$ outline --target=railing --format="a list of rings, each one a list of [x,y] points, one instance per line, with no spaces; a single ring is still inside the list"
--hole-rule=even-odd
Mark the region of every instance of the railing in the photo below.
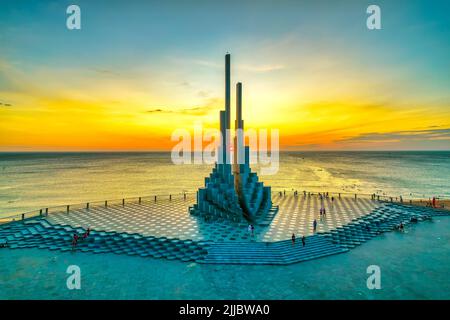
[[[131,203],[137,204],[152,203],[163,201],[187,200],[191,196],[196,194],[196,192],[181,192],[183,193],[167,194],[159,194],[150,196],[132,197],[117,199],[111,199],[99,201],[94,201],[64,205],[52,206],[22,213],[3,217],[0,217],[0,224],[16,221],[24,220],[29,218],[42,217],[46,217],[50,214],[66,212],[66,213],[70,213],[70,211],[84,209],[88,210],[94,208],[102,207],[107,208],[111,206],[124,206]]]
[[[351,197],[355,199],[364,198],[369,198],[372,200],[388,202],[393,202],[407,204],[412,204],[423,203],[425,204],[431,200],[428,199],[419,198],[413,197],[403,197],[402,195],[396,196],[386,195],[382,195],[375,193],[370,194],[368,193],[359,193],[343,192],[335,191],[331,192],[323,191],[316,191],[318,190],[311,191],[300,189],[291,188],[288,190],[281,188],[272,188],[272,194],[280,196],[288,195],[297,192],[298,196],[317,196],[319,195],[337,198],[346,197]],[[439,196],[434,198],[439,202],[446,201],[450,201],[450,198],[446,197]],[[442,204],[438,207],[445,208],[445,203],[440,203]]]
[[[131,203],[135,204],[154,203],[162,201],[170,201],[180,199],[187,200],[191,195],[196,195],[196,191],[187,191],[174,194],[161,194],[149,196],[135,197],[79,203],[74,204],[53,206],[4,217],[0,217],[0,224],[36,217],[47,217],[49,214],[65,212],[70,213],[70,211],[84,209],[88,210],[92,208],[115,206],[125,206]],[[366,198],[377,201],[393,202],[407,204],[417,204],[419,201],[425,203],[429,200],[422,199],[407,199],[400,196],[395,197],[391,196],[374,194],[341,192],[328,192],[328,198],[333,197],[337,199],[343,197],[350,197],[355,199]],[[320,194],[326,196],[327,192],[310,191],[298,189],[298,190],[290,188],[291,190],[277,188],[272,190],[272,197],[283,196],[297,193],[298,196],[317,196]],[[450,200],[440,196],[437,200]]]
[[[404,199],[408,198],[414,201],[417,200],[425,200],[425,195],[415,193],[415,195],[411,194],[410,195],[400,194],[395,195],[377,192],[373,193],[352,192],[346,191],[342,191],[334,189],[330,189],[315,187],[308,188],[307,186],[297,187],[282,188],[284,187],[272,187],[272,192],[277,192],[282,191],[291,192],[291,193],[297,190],[299,194],[306,190],[306,192],[310,192],[312,194],[324,193],[329,192],[329,194],[338,195],[336,194],[347,195],[352,195],[356,194],[359,196],[370,196],[374,194],[378,196],[386,198],[395,197],[399,198],[401,195]],[[438,199],[438,198],[448,200],[450,199],[450,197],[440,195],[431,195],[431,199],[434,196]]]

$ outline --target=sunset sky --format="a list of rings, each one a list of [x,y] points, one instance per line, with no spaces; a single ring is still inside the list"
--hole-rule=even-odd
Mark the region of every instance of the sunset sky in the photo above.
[[[247,128],[275,128],[280,130],[280,147],[285,150],[450,150],[450,1],[231,1],[77,1],[30,1],[0,0],[0,151],[169,150],[176,144],[169,139],[175,129],[192,129],[196,121],[201,121],[204,127],[218,127],[219,111],[224,108],[224,54],[230,51],[232,63],[232,90],[237,80],[243,83],[244,120]],[[66,25],[66,7],[75,3],[81,7],[81,30],[67,30]],[[368,30],[366,7],[375,3],[381,7],[382,30]]]

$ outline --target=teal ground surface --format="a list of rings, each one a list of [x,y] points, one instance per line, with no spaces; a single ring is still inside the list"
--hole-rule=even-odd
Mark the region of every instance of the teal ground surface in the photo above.
[[[450,299],[450,277],[448,277],[450,258],[450,217],[435,217],[433,221],[409,225],[405,233],[391,232],[378,236],[347,253],[286,266],[212,265],[110,254],[98,255],[80,252],[75,253],[32,249],[0,249],[0,299]],[[69,290],[66,286],[66,267],[74,264],[81,268],[81,290]],[[366,268],[374,264],[381,267],[381,290],[369,290],[366,286],[367,277]]]

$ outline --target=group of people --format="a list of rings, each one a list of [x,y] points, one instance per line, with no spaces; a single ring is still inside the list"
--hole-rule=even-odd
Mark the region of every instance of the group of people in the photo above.
[[[322,201],[325,197],[326,199],[330,198],[329,194],[328,192],[320,193],[320,191],[317,195]],[[279,196],[281,197],[285,197],[286,195],[286,190],[282,190],[284,191],[278,191]],[[307,193],[304,189],[303,193],[304,197],[314,195],[314,193],[308,192]],[[298,195],[298,191],[296,190],[295,189],[293,193],[296,198]],[[334,201],[334,197],[332,195],[331,200]],[[340,194],[339,192],[339,196],[340,198]]]
[[[293,233],[291,238],[292,240],[292,245],[295,245],[296,237],[294,233]],[[305,236],[302,236],[303,237],[301,239],[302,243],[303,248],[306,244],[306,240]]]
[[[78,243],[78,241],[80,238],[80,237],[76,231],[73,235],[72,242],[72,249],[75,249]],[[81,239],[83,240],[87,238],[90,234],[90,228],[89,226],[83,234],[82,233]]]
[[[325,193],[321,194],[323,193],[318,193],[318,195],[321,200],[325,198],[329,198],[329,193],[327,192]]]
[[[286,190],[283,190],[283,192],[279,191],[279,196],[282,197],[282,196],[285,197],[286,195]]]

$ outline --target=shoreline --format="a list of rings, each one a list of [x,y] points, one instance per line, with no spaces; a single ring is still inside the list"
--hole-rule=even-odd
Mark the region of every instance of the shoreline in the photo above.
[[[26,211],[20,211],[8,214],[2,214],[0,211],[0,225],[12,221],[12,217],[18,218],[16,220],[21,220],[20,217],[22,214],[36,216],[38,215],[39,210],[45,210],[43,206],[42,208],[37,208]],[[59,210],[68,206],[73,207],[81,207],[89,203],[93,206],[101,206],[106,202],[103,200],[96,200],[94,201],[88,201],[80,203],[62,204],[64,205],[59,204],[51,206],[47,206],[48,210],[58,209]],[[408,205],[412,205],[420,207],[432,207],[429,204],[429,199],[409,199],[405,198],[402,202],[398,201],[398,197],[392,197],[392,199],[396,199],[393,203]],[[436,198],[436,205],[433,209],[449,211],[450,209],[450,199],[442,199]],[[354,197],[353,193],[343,192],[342,193],[336,192],[331,192],[329,197],[333,196],[337,199],[337,194],[341,194],[343,198],[352,198]],[[158,199],[162,199],[172,197],[183,197],[183,192],[178,194],[166,195],[158,195]],[[140,197],[134,196],[124,198],[126,201],[130,200],[134,201],[140,198],[152,198],[155,196],[150,196]],[[282,193],[282,190],[272,190],[272,201]],[[389,202],[390,196],[382,195],[384,196],[379,195],[381,201]],[[364,193],[360,194],[356,193],[358,198],[367,198],[372,195]],[[319,195],[320,191],[308,192],[311,196],[316,197]],[[111,199],[107,202],[115,202],[120,203],[123,199],[117,199],[111,200]],[[291,193],[294,188],[286,188],[287,193]],[[184,194],[189,195],[196,193],[194,192],[184,192]],[[299,197],[303,196],[303,192],[299,191]]]
[[[436,205],[434,209],[441,210],[449,211],[450,209],[450,199],[446,199],[442,200],[436,200]],[[412,202],[412,206],[413,205],[421,207],[429,207],[428,202],[428,200],[413,200]]]

